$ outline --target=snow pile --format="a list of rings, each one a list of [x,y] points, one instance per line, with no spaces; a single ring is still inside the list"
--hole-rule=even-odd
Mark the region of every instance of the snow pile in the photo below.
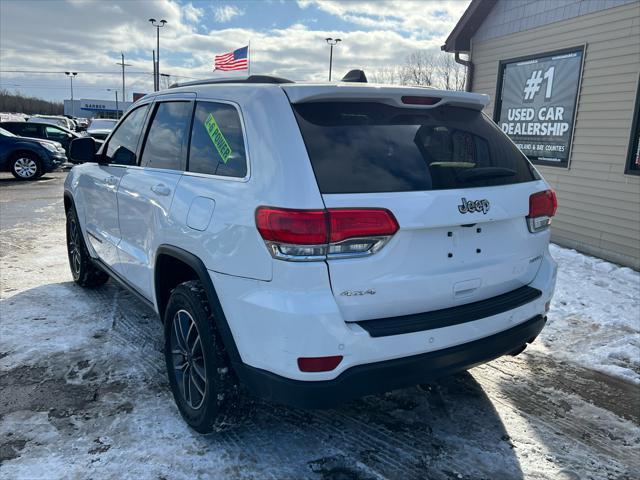
[[[551,244],[550,250],[558,265],[558,278],[555,294],[548,317],[549,321],[536,342],[530,347],[608,374],[614,375],[636,383],[640,383],[640,273],[629,268],[623,267]]]

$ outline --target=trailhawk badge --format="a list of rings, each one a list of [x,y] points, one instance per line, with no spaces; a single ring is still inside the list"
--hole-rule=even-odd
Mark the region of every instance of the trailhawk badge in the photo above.
[[[490,203],[487,199],[477,200],[468,200],[463,197],[459,206],[458,204],[458,209],[460,213],[464,214],[468,212],[470,213],[477,212],[481,212],[485,214],[489,211],[490,207]]]

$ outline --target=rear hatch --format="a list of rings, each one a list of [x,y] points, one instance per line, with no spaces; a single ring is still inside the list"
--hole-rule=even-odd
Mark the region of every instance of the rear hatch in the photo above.
[[[306,96],[294,87],[285,87],[291,101],[326,208],[381,208],[390,210],[400,228],[378,252],[363,256],[327,259],[333,294],[346,321],[358,321],[432,311],[486,299],[517,289],[533,280],[549,239],[548,228],[532,234],[527,225],[530,195],[548,188],[524,156],[496,126],[480,112],[487,100],[479,96],[424,90],[404,92],[394,89],[387,98],[379,89],[372,97],[327,92]]]

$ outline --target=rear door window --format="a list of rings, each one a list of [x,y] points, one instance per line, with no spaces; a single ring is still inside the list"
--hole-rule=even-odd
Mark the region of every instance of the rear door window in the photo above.
[[[42,137],[41,126],[36,124],[29,124],[25,122],[24,125],[19,125],[12,131],[16,134],[20,136],[38,138]]]
[[[188,132],[191,119],[193,102],[166,101],[157,104],[146,139],[141,161],[142,166],[155,168],[179,170],[184,170],[186,166],[186,155]]]
[[[189,158],[189,171],[214,175],[243,178],[247,175],[247,166],[245,146],[241,121],[238,110],[233,106],[229,104],[210,102],[197,102],[192,130]]]
[[[434,190],[477,187],[525,182],[535,180],[537,176],[526,158],[493,123],[480,112],[474,110],[447,106],[430,109],[401,108],[380,103],[352,102],[319,102],[293,105],[295,112],[321,192],[326,193],[361,193]]]

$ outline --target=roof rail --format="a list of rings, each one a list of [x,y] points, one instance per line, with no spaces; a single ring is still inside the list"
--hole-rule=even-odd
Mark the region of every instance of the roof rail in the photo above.
[[[221,84],[250,83],[282,84],[289,83],[294,83],[293,81],[279,77],[264,75],[253,75],[243,78],[230,78],[210,79],[206,79],[187,82],[175,83],[168,88],[173,88],[198,85]]]

